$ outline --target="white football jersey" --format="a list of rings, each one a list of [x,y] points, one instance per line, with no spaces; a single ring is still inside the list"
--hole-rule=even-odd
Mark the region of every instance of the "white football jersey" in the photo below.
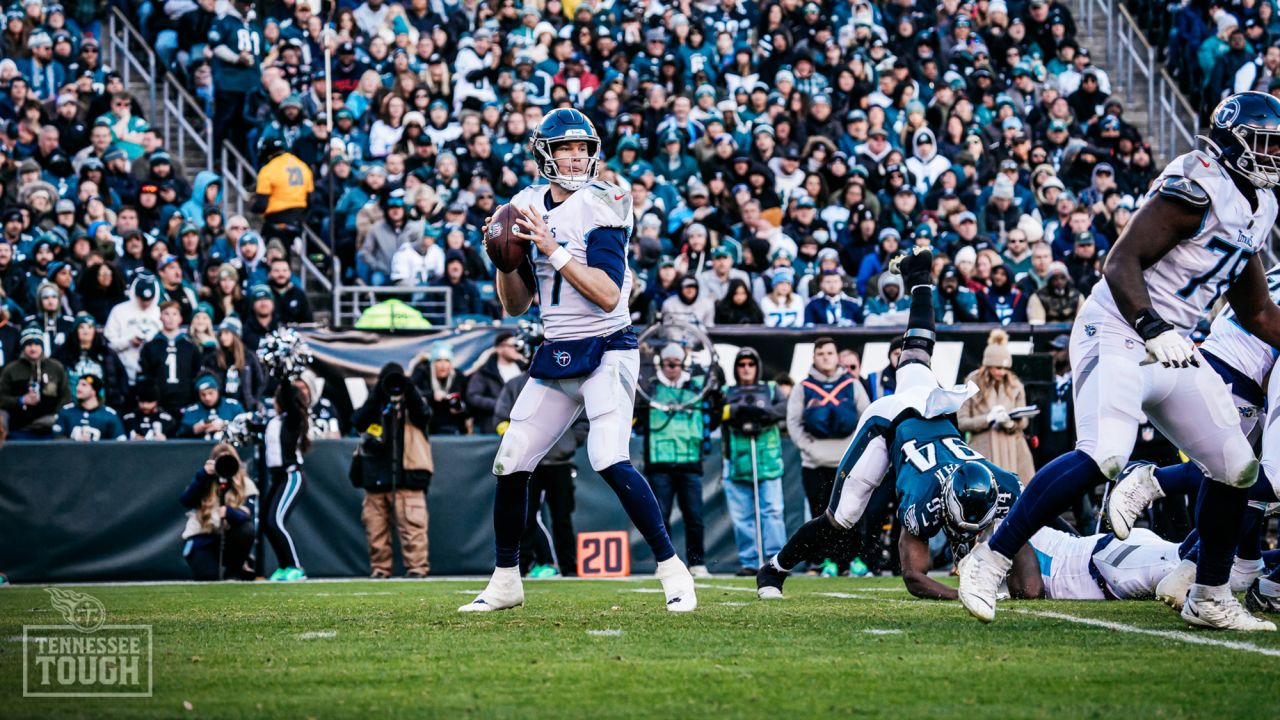
[[[607,336],[631,325],[628,302],[632,282],[630,273],[626,272],[627,244],[634,221],[631,192],[597,179],[575,192],[561,204],[548,211],[545,197],[551,187],[545,184],[527,187],[511,200],[519,209],[528,206],[543,210],[543,218],[553,237],[577,261],[587,265],[588,235],[595,228],[622,228],[627,237],[623,249],[623,278],[619,305],[611,310],[603,309],[583,296],[553,268],[547,256],[532,247],[532,256],[537,282],[540,310],[546,338],[550,340],[565,340]]]
[[[1046,597],[1052,599],[1103,600],[1105,596],[1090,570],[1090,564],[1099,536],[1076,537],[1052,528],[1042,528],[1033,535],[1029,542],[1038,560]]]
[[[1173,159],[1154,183],[1149,198],[1168,183],[1176,190],[1179,182],[1192,189],[1197,185],[1209,197],[1205,218],[1196,234],[1182,241],[1144,272],[1144,278],[1155,312],[1187,336],[1222,295],[1242,273],[1251,258],[1265,247],[1277,214],[1276,195],[1269,191],[1257,191],[1258,208],[1254,210],[1221,164],[1206,153],[1196,150]],[[1091,299],[1116,316],[1121,317],[1105,278],[1096,288]]]
[[[1228,366],[1253,380],[1260,388],[1265,386],[1265,380],[1275,363],[1279,351],[1251,334],[1240,325],[1233,309],[1228,306],[1212,323],[1209,336],[1200,348],[1224,361]],[[1272,301],[1280,304],[1280,264],[1268,271],[1267,278]]]

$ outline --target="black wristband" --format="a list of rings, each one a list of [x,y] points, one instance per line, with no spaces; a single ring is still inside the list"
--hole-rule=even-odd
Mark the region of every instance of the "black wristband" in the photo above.
[[[1174,330],[1174,326],[1161,318],[1153,309],[1147,308],[1138,312],[1134,322],[1134,328],[1144,340],[1149,340],[1167,331]]]

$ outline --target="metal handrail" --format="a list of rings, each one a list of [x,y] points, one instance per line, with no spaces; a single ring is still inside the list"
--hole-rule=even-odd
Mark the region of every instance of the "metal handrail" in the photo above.
[[[161,128],[166,147],[177,151],[179,159],[185,154],[186,144],[191,141],[206,160],[205,170],[213,171],[213,127],[197,101],[167,68],[157,68],[157,55],[125,14],[118,8],[112,6],[108,21],[109,31],[103,39],[104,53],[113,67],[119,69],[127,87],[136,72],[148,86],[149,111],[148,120],[150,124]],[[198,130],[187,118],[195,118],[204,125],[204,131]],[[139,54],[147,58],[145,66],[138,58]],[[130,43],[137,48],[136,52],[130,49]]]
[[[109,33],[104,40],[107,55],[113,67],[122,68],[122,77],[128,86],[135,72],[149,87],[150,122],[161,129],[167,147],[183,158],[190,142],[205,160],[205,170],[215,170],[215,153],[213,149],[213,124],[198,102],[166,68],[162,74],[157,70],[156,55],[151,47],[120,9],[113,7],[108,20]],[[257,169],[232,146],[224,145],[218,165],[223,182],[223,211],[234,209],[235,214],[245,214],[245,200],[255,189]],[[332,252],[312,229],[303,225],[303,237],[295,248],[304,289],[313,283],[326,292],[333,293],[334,283],[309,258],[305,249],[311,245]],[[205,128],[202,134],[191,119]],[[131,42],[137,47],[136,52],[129,47]],[[145,66],[138,56],[147,58]],[[333,301],[333,310],[337,308],[336,297]]]
[[[121,12],[119,8],[112,7],[112,14],[108,17],[109,36],[112,41],[109,56],[112,68],[120,72],[127,88],[131,83],[133,73],[137,71],[149,88],[148,118],[153,120],[158,117],[156,95],[156,58],[153,52],[147,54],[147,66],[143,65],[136,55],[128,50],[128,45],[131,39],[143,48],[148,48],[146,41]]]
[[[1145,97],[1147,104],[1147,118],[1145,134],[1152,142],[1155,157],[1166,161],[1193,148],[1199,129],[1199,114],[1194,110],[1168,72],[1159,65],[1157,53],[1128,9],[1118,0],[1079,0],[1077,7],[1082,23],[1088,34],[1093,35],[1100,15],[1106,20],[1103,35],[1106,68],[1111,72],[1113,95],[1121,88],[1128,97]]]
[[[1094,33],[1095,10],[1100,11],[1106,19],[1105,43],[1107,68],[1112,71],[1113,92],[1121,86],[1130,97],[1143,84],[1147,100],[1147,136],[1153,139],[1154,156],[1166,161],[1195,148],[1200,129],[1200,114],[1189,101],[1167,69],[1158,65],[1156,51],[1127,7],[1118,0],[1079,0],[1079,9],[1088,34]],[[1272,247],[1266,251],[1268,265],[1274,262],[1275,248],[1280,246],[1280,227],[1271,227]]]
[[[403,296],[411,296],[407,303],[422,313],[424,317],[434,325],[445,327],[453,327],[452,304],[452,288],[445,287],[359,286],[339,286],[334,289],[335,307],[333,325],[342,327],[348,319],[352,325],[364,311],[376,304],[392,297]],[[437,299],[427,300],[427,296],[441,296]]]
[[[200,113],[198,117],[204,116],[194,105],[194,100],[175,82],[164,82],[162,92],[163,102],[165,110],[164,117],[164,134],[168,145],[170,136],[176,135],[176,150],[179,157],[185,157],[188,142],[193,143],[202,156],[206,159],[205,170],[213,171],[212,132],[212,124],[206,122],[206,133],[202,135],[187,119],[187,113],[182,106],[187,103],[193,106],[192,113]],[[169,126],[170,121],[177,126],[173,131]],[[171,90],[176,91],[172,100],[169,96]]]

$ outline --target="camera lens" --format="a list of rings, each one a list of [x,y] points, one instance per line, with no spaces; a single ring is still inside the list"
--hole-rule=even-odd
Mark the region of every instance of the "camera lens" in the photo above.
[[[240,468],[240,463],[236,458],[230,455],[223,455],[215,460],[215,471],[218,476],[222,478],[230,478],[235,476],[238,472]]]
[[[407,379],[405,375],[401,373],[391,373],[386,376],[383,381],[383,388],[388,395],[395,396],[403,395],[407,385]]]

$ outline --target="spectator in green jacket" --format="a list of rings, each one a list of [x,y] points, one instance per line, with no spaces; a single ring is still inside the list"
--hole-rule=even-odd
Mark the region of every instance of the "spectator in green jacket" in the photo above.
[[[782,481],[783,465],[780,428],[786,417],[787,399],[772,382],[761,379],[762,363],[756,350],[745,346],[736,354],[733,373],[735,383],[725,390],[723,442],[725,458],[724,493],[733,525],[735,542],[741,567],[739,576],[754,576],[760,564],[756,540],[756,489],[753,482],[758,481],[760,530],[765,557],[771,557],[786,543]]]

